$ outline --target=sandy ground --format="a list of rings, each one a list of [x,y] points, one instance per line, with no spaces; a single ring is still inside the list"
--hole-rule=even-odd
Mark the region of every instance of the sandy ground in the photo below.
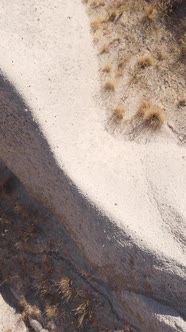
[[[2,296],[0,294],[0,331],[5,332],[27,332],[26,326],[24,324],[20,316],[21,315],[16,315],[15,310],[4,301]]]
[[[99,270],[106,282],[110,283],[113,293],[126,308],[130,302],[130,311],[127,315],[143,331],[172,331],[186,331],[186,324],[184,320],[186,312],[185,301],[186,287],[185,283],[186,273],[185,245],[186,241],[185,227],[186,213],[185,205],[186,175],[186,149],[182,146],[178,146],[174,136],[166,125],[157,136],[153,137],[153,141],[140,144],[133,142],[126,142],[113,136],[105,130],[106,116],[100,93],[100,86],[96,54],[89,28],[89,22],[84,8],[79,0],[67,1],[31,1],[15,0],[13,4],[1,0],[0,5],[2,14],[0,23],[1,31],[1,49],[0,60],[2,71],[25,99],[38,126],[31,136],[26,121],[23,126],[21,115],[13,105],[7,122],[6,113],[1,113],[3,125],[1,133],[1,157],[26,186],[30,191],[56,208],[58,215],[69,215],[66,225],[90,262]],[[56,164],[72,182],[70,189],[73,193],[74,209],[70,209],[70,203],[67,199],[63,181],[60,182],[59,170],[52,169],[50,159],[46,153],[44,144],[37,152],[40,129],[53,153]],[[116,234],[107,234],[107,226],[98,218],[101,214],[107,217],[111,223],[118,226],[126,236],[125,240],[118,240]],[[163,326],[168,314],[154,314],[156,305],[165,305],[169,306],[164,313],[171,312],[170,321]],[[135,262],[131,260],[129,272],[124,258],[128,250],[130,256],[134,243],[138,249],[134,249]],[[151,312],[136,309],[142,301],[149,303]],[[133,292],[133,283],[135,296],[142,294],[144,298],[133,299],[126,291]],[[92,205],[99,211],[95,218],[91,211]],[[100,224],[100,234],[94,224],[95,220]],[[105,232],[107,244],[105,248],[102,241]],[[119,276],[123,273],[128,273],[126,279]],[[138,315],[144,316],[144,320],[138,319]],[[116,250],[115,240],[120,249]],[[112,276],[111,270],[119,277]],[[76,206],[80,199],[81,205]],[[135,308],[132,315],[131,308]]]

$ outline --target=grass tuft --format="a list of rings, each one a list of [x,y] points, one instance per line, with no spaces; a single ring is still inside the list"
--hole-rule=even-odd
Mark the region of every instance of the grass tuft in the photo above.
[[[156,5],[150,4],[146,6],[145,7],[145,11],[146,17],[150,20],[154,20],[156,19],[158,14],[158,11],[155,6]]]
[[[155,63],[155,62],[154,58],[150,55],[143,55],[145,56],[141,56],[138,60],[138,65],[143,69],[147,67],[153,66]]]
[[[172,12],[173,8],[173,0],[158,0],[157,5],[158,10],[161,14],[166,15],[170,14]]]
[[[104,21],[104,19],[100,17],[93,19],[90,24],[91,26],[91,28],[94,33],[98,30],[101,30],[102,28],[102,24]]]
[[[78,318],[78,323],[79,327],[81,327],[83,323],[87,320],[90,320],[92,317],[92,313],[90,309],[90,302],[91,301],[87,300],[81,304],[75,309],[74,310],[76,316],[77,314]]]
[[[46,275],[42,274],[41,275],[37,277],[36,282],[34,285],[34,287],[35,291],[43,297],[44,297],[50,293],[49,284],[48,280]]]
[[[109,79],[109,80],[106,81],[104,85],[104,89],[107,91],[109,91],[114,92],[115,90],[115,84],[114,80]]]
[[[56,317],[58,313],[58,306],[56,305],[47,305],[45,309],[45,311],[46,317],[50,319]]]
[[[110,64],[106,64],[102,69],[102,71],[106,73],[110,73],[112,69],[112,65]]]
[[[59,286],[58,291],[61,295],[62,293],[63,298],[68,302],[71,298],[73,294],[72,283],[72,282],[69,278],[65,277],[64,277],[59,281],[58,286]]]
[[[159,128],[164,124],[165,120],[165,118],[164,111],[160,108],[151,104],[152,103],[148,101],[144,101],[140,106],[138,110],[138,115],[143,118],[144,121],[150,126],[154,128]]]
[[[37,306],[31,305],[27,302],[24,296],[21,296],[19,302],[19,306],[21,307],[22,311],[22,315],[23,319],[27,319],[26,318],[34,316],[35,317],[39,316],[41,312],[40,310]]]
[[[113,113],[116,119],[118,120],[122,120],[126,111],[126,109],[121,105],[118,106],[113,109]]]
[[[180,38],[181,47],[181,51],[183,56],[186,56],[186,33],[184,33],[182,37],[183,38]]]
[[[100,52],[99,53],[101,54],[108,53],[109,49],[109,46],[108,45],[104,45],[100,48]]]
[[[178,107],[185,107],[186,105],[186,98],[181,98],[183,99],[180,99],[178,103]]]

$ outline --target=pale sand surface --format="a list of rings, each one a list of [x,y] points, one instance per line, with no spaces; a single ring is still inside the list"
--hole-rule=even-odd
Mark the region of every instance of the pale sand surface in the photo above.
[[[10,306],[4,301],[2,296],[0,294],[0,331],[3,332],[27,332],[27,330],[20,316],[21,315],[16,314],[14,309]]]

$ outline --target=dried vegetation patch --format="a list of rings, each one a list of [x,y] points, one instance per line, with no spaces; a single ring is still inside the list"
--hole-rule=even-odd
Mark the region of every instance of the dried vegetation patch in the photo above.
[[[127,121],[118,121],[118,126],[127,127],[135,123],[134,119],[138,113],[140,106],[144,100],[148,100],[151,105],[158,105],[153,107],[145,114],[146,125],[152,126],[153,122],[159,125],[154,125],[154,129],[159,130],[170,122],[173,123],[179,133],[185,129],[186,125],[185,93],[185,81],[186,77],[185,73],[186,55],[186,3],[182,0],[98,0],[85,0],[87,11],[90,17],[93,39],[97,47],[100,66],[100,77],[103,88],[103,97],[108,113],[108,119],[115,116],[121,119],[125,118]],[[117,110],[114,105],[118,105],[126,110],[124,113]],[[122,134],[129,132],[122,129]],[[181,112],[176,112],[180,106]],[[110,98],[107,97],[110,92]]]
[[[0,160],[0,261],[1,265],[0,278],[0,290],[5,300],[15,307],[17,312],[21,314],[20,324],[23,320],[27,326],[29,331],[32,331],[29,321],[33,319],[40,323],[47,331],[60,332],[58,331],[75,332],[105,332],[107,331],[114,332],[116,327],[120,330],[126,332],[133,332],[124,321],[119,321],[112,309],[109,298],[100,290],[99,277],[81,256],[80,252],[63,227],[62,222],[57,220],[51,213],[30,197],[22,185]],[[10,329],[8,324],[7,332],[15,331],[16,327]]]

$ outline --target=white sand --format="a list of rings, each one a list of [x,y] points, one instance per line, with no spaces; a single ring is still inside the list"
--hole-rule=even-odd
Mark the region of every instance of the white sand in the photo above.
[[[158,292],[152,287],[156,300],[160,299],[161,287],[168,279],[163,277],[163,273],[170,274],[171,287],[175,287],[172,297],[169,288],[161,298],[175,309],[180,306],[186,315],[186,308],[181,300],[174,300],[175,293],[185,296],[186,260],[185,250],[186,238],[186,209],[185,205],[186,185],[186,149],[177,145],[166,127],[153,143],[145,145],[122,141],[111,136],[105,129],[104,111],[99,98],[99,81],[97,60],[88,26],[89,22],[80,0],[33,1],[15,0],[11,3],[5,0],[1,0],[0,9],[2,14],[0,19],[1,41],[0,63],[3,72],[23,96],[30,107],[35,118],[39,124],[60,168],[65,172],[77,187],[82,196],[86,195],[90,203],[105,214],[113,223],[118,225],[141,250],[154,258],[157,271],[162,271],[161,278],[155,277],[154,285],[159,283]],[[34,173],[39,163],[34,158],[28,159],[30,152],[21,147],[13,148],[8,141],[9,153],[2,149],[2,157],[8,165],[28,187],[31,180],[35,193],[39,195],[43,192],[56,208],[59,216],[69,209],[62,206],[64,202],[55,176],[46,179],[49,173],[42,166],[37,180]],[[87,216],[75,222],[75,211],[69,218],[68,228],[74,231],[73,237],[83,246],[89,260],[98,266],[103,265],[107,256],[104,252],[97,256],[94,250],[98,243],[98,252],[101,248],[92,232],[87,238],[87,230],[77,233],[81,226],[87,228]],[[181,330],[161,328],[157,331],[186,331],[186,325],[180,317],[183,325]],[[175,285],[174,276],[181,280]],[[140,322],[142,331],[147,331]],[[2,146],[6,143],[1,136]],[[111,261],[106,262],[112,265],[113,257]],[[88,242],[91,250],[87,249]],[[146,263],[144,257],[144,271]],[[125,257],[125,249],[122,256]],[[113,252],[113,256],[118,254]]]
[[[5,302],[2,296],[0,294],[0,331],[3,332],[27,332],[27,330],[24,323],[23,322],[21,316],[18,314],[16,314],[15,310]]]

